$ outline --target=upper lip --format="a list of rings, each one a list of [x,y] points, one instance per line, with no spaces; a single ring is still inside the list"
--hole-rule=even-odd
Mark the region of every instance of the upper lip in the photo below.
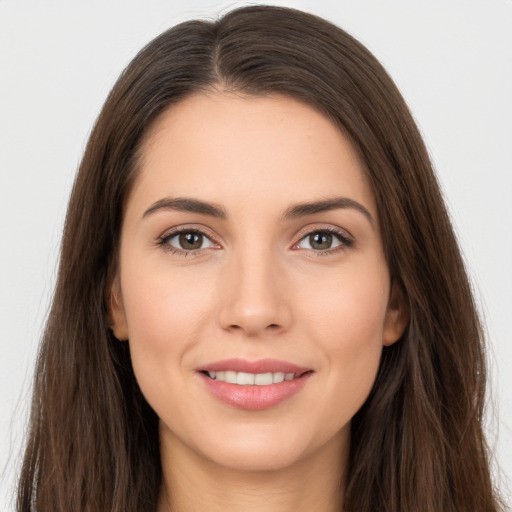
[[[232,358],[213,362],[197,368],[197,371],[229,371],[251,373],[256,374],[281,372],[286,373],[302,374],[313,369],[294,364],[286,361],[274,359],[262,359],[253,361],[237,358]]]

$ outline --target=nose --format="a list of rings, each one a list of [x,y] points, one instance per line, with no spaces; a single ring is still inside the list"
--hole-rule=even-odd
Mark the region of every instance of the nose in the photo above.
[[[237,257],[233,257],[233,260],[225,270],[220,283],[220,298],[219,323],[223,329],[233,332],[237,332],[249,337],[255,337],[276,334],[287,330],[291,324],[292,318],[290,303],[287,298],[288,292],[283,269],[279,267],[275,258],[268,254],[262,254],[259,250],[257,253],[247,254]]]

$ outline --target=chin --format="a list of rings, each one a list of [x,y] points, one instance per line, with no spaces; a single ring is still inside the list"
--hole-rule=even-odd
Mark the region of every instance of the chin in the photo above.
[[[260,426],[256,429],[251,428],[232,431],[197,448],[196,452],[217,466],[236,471],[259,472],[274,472],[292,468],[305,462],[316,455],[324,456],[328,453],[340,452],[346,448],[348,443],[347,428],[333,433],[325,432],[311,432],[298,428],[295,424],[293,429],[281,428],[275,425]]]
[[[236,471],[259,472],[280,471],[293,466],[306,457],[306,453],[302,447],[288,446],[284,447],[268,443],[264,446],[256,442],[252,443],[244,443],[240,446],[231,446],[228,450],[209,454],[210,460],[217,465],[227,469]]]

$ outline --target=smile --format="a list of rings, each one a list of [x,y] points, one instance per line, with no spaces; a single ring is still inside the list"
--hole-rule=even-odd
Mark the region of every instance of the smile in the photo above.
[[[291,380],[298,376],[294,373],[274,372],[276,373],[253,373],[229,371],[208,371],[207,373],[210,378],[223,382],[245,386],[250,385],[265,386]]]
[[[271,359],[252,361],[241,359],[229,359],[208,364],[196,370],[210,395],[228,405],[239,409],[252,410],[262,410],[271,408],[289,399],[301,391],[315,372],[310,368],[300,366],[286,361]]]

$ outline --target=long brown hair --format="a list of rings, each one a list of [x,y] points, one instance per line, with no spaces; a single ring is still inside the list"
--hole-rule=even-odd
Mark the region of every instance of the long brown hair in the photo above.
[[[109,329],[106,297],[115,266],[125,199],[137,173],[137,156],[144,134],[165,109],[195,92],[216,87],[256,95],[279,93],[304,101],[332,119],[357,147],[376,196],[385,251],[392,280],[399,286],[407,304],[410,320],[402,340],[385,349],[376,381],[370,397],[352,420],[351,448],[344,507],[345,512],[490,512],[500,510],[489,475],[488,455],[482,429],[486,375],[482,331],[459,250],[425,146],[400,93],[378,61],[363,46],[344,31],[315,16],[287,8],[258,6],[236,9],[215,22],[193,21],[175,26],[147,45],[124,71],[108,97],[89,139],[70,200],[62,244],[58,281],[37,364],[30,427],[18,493],[18,512],[154,511],[161,482],[157,416],[141,395],[131,367],[129,345],[116,340]]]

